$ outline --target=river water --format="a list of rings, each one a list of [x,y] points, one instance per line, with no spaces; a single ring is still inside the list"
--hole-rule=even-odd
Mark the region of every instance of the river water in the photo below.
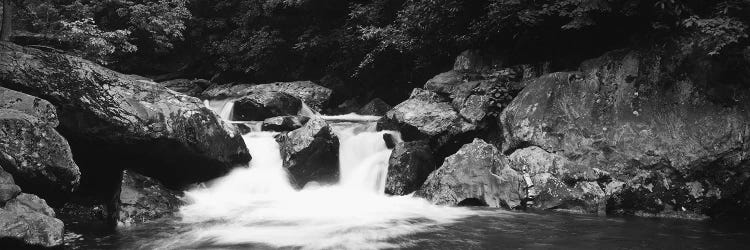
[[[142,225],[105,232],[84,228],[69,228],[66,240],[67,247],[74,249],[388,249],[396,248],[417,249],[502,249],[533,248],[576,249],[584,248],[609,249],[667,248],[672,249],[734,249],[750,247],[750,230],[740,222],[727,223],[635,218],[613,218],[551,213],[532,213],[505,211],[500,209],[436,206],[418,197],[384,195],[385,180],[391,151],[384,139],[401,140],[397,131],[375,131],[373,117],[348,116],[324,117],[335,122],[332,127],[340,142],[339,153],[340,179],[338,183],[307,185],[299,191],[294,188],[282,163],[274,132],[251,132],[243,136],[253,159],[247,166],[239,167],[226,176],[186,192],[186,203],[174,217]],[[226,119],[231,113],[231,102],[213,107]]]

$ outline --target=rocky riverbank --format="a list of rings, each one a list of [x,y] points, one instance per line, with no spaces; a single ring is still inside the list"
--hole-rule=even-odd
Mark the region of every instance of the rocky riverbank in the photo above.
[[[233,168],[245,165],[252,158],[240,135],[251,126],[244,121],[258,122],[260,130],[277,132],[284,166],[298,188],[310,182],[325,183],[338,181],[338,140],[330,122],[316,114],[354,111],[360,114],[381,116],[378,129],[400,131],[403,141],[395,143],[389,164],[386,192],[392,195],[413,194],[442,205],[478,205],[511,209],[538,209],[602,215],[629,215],[701,218],[708,217],[750,218],[750,190],[747,142],[750,138],[750,96],[740,83],[724,82],[725,68],[685,44],[616,50],[581,63],[575,71],[551,72],[542,64],[504,67],[490,63],[477,51],[467,51],[457,58],[453,70],[439,74],[411,93],[409,98],[393,106],[379,99],[331,103],[332,90],[308,81],[260,84],[217,85],[205,80],[172,80],[160,83],[113,71],[84,59],[46,51],[0,42],[0,237],[3,244],[54,247],[63,244],[64,224],[82,223],[126,227],[172,215],[184,201],[181,194],[185,188],[221,176]],[[231,102],[234,107],[226,122],[213,110]]]

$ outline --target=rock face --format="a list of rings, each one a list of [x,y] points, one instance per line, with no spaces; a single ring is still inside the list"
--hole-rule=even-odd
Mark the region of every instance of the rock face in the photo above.
[[[722,75],[722,67],[713,65],[709,58],[660,49],[615,51],[585,62],[581,65],[582,72],[566,72],[549,74],[530,81],[527,86],[502,113],[499,123],[504,134],[503,151],[510,152],[530,146],[536,146],[544,151],[554,153],[556,158],[563,158],[566,163],[549,168],[550,174],[574,190],[588,190],[583,195],[593,195],[588,200],[603,199],[604,194],[592,185],[591,181],[598,181],[598,187],[616,186],[610,191],[605,189],[609,213],[659,213],[685,210],[695,213],[709,213],[717,202],[741,195],[741,186],[746,182],[748,170],[740,164],[748,159],[748,140],[750,136],[750,109],[747,94],[721,95],[737,87],[716,83],[715,79]],[[720,103],[714,100],[732,100],[727,103]]]
[[[55,218],[55,212],[48,206],[44,200],[32,194],[20,193],[20,189],[14,184],[12,176],[0,168],[0,247],[15,248],[27,247],[31,245],[45,247],[54,247],[63,245],[63,223],[59,220]]]
[[[250,157],[240,135],[231,130],[197,99],[176,93],[151,83],[142,82],[79,58],[22,47],[9,43],[0,43],[0,85],[12,89],[20,90],[44,98],[57,107],[60,123],[59,130],[68,139],[75,153],[76,161],[84,171],[83,182],[96,182],[96,176],[105,172],[116,172],[126,167],[133,168],[161,180],[166,184],[176,186],[209,179],[221,175],[237,164],[246,163]]]
[[[153,179],[127,170],[123,174],[118,206],[118,217],[117,221],[118,225],[129,226],[150,221],[168,216],[177,211],[182,203],[179,193],[168,189]]]
[[[279,132],[286,131],[291,131],[302,127],[309,121],[310,117],[300,116],[280,116],[276,117],[269,118],[264,120],[261,126],[261,131],[275,131]]]
[[[427,199],[435,203],[447,205],[472,204],[480,204],[495,207],[514,208],[521,205],[521,199],[526,196],[522,193],[521,180],[521,175],[509,167],[509,163],[496,147],[476,138],[474,141],[461,147],[456,153],[446,158],[441,167],[430,174],[423,186],[417,191],[416,195]]]
[[[298,81],[294,82],[283,82],[253,85],[249,84],[229,85],[216,85],[209,88],[202,93],[203,99],[218,99],[235,98],[244,96],[254,92],[266,92],[273,91],[285,93],[298,98],[308,105],[312,109],[316,111],[321,111],[327,104],[332,93],[330,89],[318,85],[310,81]]]
[[[398,143],[393,150],[390,157],[387,177],[386,182],[386,193],[394,195],[405,195],[416,191],[422,184],[430,173],[437,167],[433,159],[433,153],[426,141],[414,141],[412,142],[406,142]]]
[[[361,108],[359,110],[357,113],[361,115],[367,115],[382,116],[386,114],[392,107],[379,98],[375,98],[366,104]]]
[[[302,106],[302,102],[294,96],[282,92],[272,91],[268,91],[264,92],[252,92],[239,99],[234,102],[233,119],[235,121],[261,121],[265,119],[277,116],[294,115],[298,114]]]
[[[303,187],[307,182],[311,181],[326,182],[331,183],[338,180],[338,150],[339,144],[338,140],[325,120],[318,118],[312,118],[302,127],[293,131],[280,135],[277,139],[280,145],[283,162],[284,167],[288,169],[296,185]]]
[[[46,198],[53,198],[61,199],[65,195],[70,193],[78,184],[81,175],[77,165],[73,161],[71,151],[67,142],[54,128],[57,124],[55,108],[45,100],[0,87],[0,95],[3,99],[0,103],[0,152],[0,161],[8,172],[12,173],[17,181],[26,191],[42,195]]]

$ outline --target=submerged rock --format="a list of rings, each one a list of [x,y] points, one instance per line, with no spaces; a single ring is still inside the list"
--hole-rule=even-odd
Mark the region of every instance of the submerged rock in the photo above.
[[[300,187],[304,187],[307,182],[312,181],[327,183],[332,183],[338,180],[338,151],[339,143],[337,138],[326,121],[320,118],[314,117],[309,120],[304,126],[300,128],[277,137],[281,148],[281,153],[283,161],[283,166],[288,169],[295,184]]]
[[[300,99],[312,109],[316,111],[321,111],[327,104],[333,92],[329,89],[318,85],[310,81],[297,81],[293,82],[282,82],[253,85],[249,84],[227,85],[216,85],[209,88],[202,93],[203,99],[217,99],[236,98],[244,96],[254,92],[268,92],[273,91],[285,93],[291,95]]]
[[[67,141],[51,126],[51,121],[41,119],[21,111],[10,109],[0,109],[0,160],[3,164],[4,169],[15,176],[15,180],[25,191],[39,194],[46,198],[53,198],[57,200],[63,200],[79,183],[81,173],[74,161]]]
[[[416,191],[422,184],[430,173],[437,167],[433,158],[433,153],[426,141],[415,141],[411,142],[402,142],[395,145],[390,157],[385,192],[394,195],[405,195]]]
[[[521,174],[510,168],[507,160],[496,147],[476,138],[474,141],[461,147],[456,153],[446,158],[442,166],[430,174],[423,186],[417,191],[416,195],[428,199],[434,203],[447,205],[472,204],[480,204],[493,207],[515,208],[520,206],[524,196],[521,185]]]
[[[246,163],[249,159],[249,154],[239,134],[225,124],[198,99],[175,93],[152,83],[143,82],[76,57],[18,46],[11,43],[0,43],[0,85],[12,89],[19,89],[49,101],[57,107],[60,121],[59,131],[67,138],[76,153],[75,157],[83,172],[83,183],[96,182],[97,175],[120,171],[125,167],[134,168],[171,186],[177,186],[210,179],[224,174],[236,164]]]
[[[264,120],[261,126],[261,131],[274,131],[278,132],[287,131],[291,131],[302,127],[309,121],[310,117],[300,116],[280,116],[276,117],[269,118]]]
[[[740,167],[748,158],[748,142],[750,138],[750,108],[747,94],[721,95],[735,92],[737,87],[714,81],[723,68],[709,59],[692,52],[676,52],[663,49],[646,50],[625,50],[610,52],[599,58],[584,62],[581,66],[582,72],[564,72],[548,74],[529,81],[526,87],[503,112],[499,121],[504,135],[503,150],[512,152],[518,148],[533,145],[564,158],[572,164],[563,168],[568,173],[550,173],[573,190],[580,184],[600,180],[599,186],[606,186],[616,181],[624,184],[617,191],[607,192],[609,210],[613,213],[634,213],[641,210],[650,213],[686,210],[693,213],[707,212],[721,199],[730,199],[739,193],[749,171]],[[584,184],[592,197],[585,200],[600,200],[601,193],[589,184]],[[690,193],[692,182],[704,183],[708,188]],[[735,100],[720,103],[714,100]]]
[[[180,198],[181,194],[165,187],[157,181],[151,178],[127,170],[123,172],[123,176],[118,203],[118,212],[117,225],[128,226],[138,224],[169,216],[176,212],[183,203]]]
[[[278,116],[293,115],[297,115],[302,107],[302,102],[294,96],[282,92],[270,91],[265,92],[253,92],[248,94],[243,97],[238,99],[234,102],[233,119],[235,121],[261,121],[267,118]]]

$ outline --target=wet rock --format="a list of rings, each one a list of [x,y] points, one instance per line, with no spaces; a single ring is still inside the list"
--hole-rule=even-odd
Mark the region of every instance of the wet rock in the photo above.
[[[604,192],[596,182],[578,182],[572,188],[555,177],[549,177],[544,185],[538,187],[539,193],[531,207],[542,209],[548,209],[561,210],[569,212],[588,214],[605,214],[606,198]]]
[[[6,172],[0,166],[0,206],[2,206],[8,201],[14,198],[21,193],[20,187],[16,185],[12,176],[10,173]]]
[[[357,113],[361,115],[368,115],[381,116],[383,115],[393,107],[389,105],[379,98],[375,98],[363,106]]]
[[[606,191],[612,202],[608,209],[625,213],[687,210],[694,213],[704,212],[719,200],[707,190],[692,193],[687,184],[696,181],[717,188],[724,198],[738,193],[748,170],[738,167],[746,160],[750,136],[750,112],[747,94],[721,95],[738,91],[736,86],[717,83],[721,67],[709,58],[690,51],[674,53],[675,45],[666,50],[662,49],[613,51],[601,57],[584,62],[581,66],[582,72],[561,72],[545,75],[527,82],[526,87],[503,112],[500,118],[500,125],[504,134],[503,150],[511,152],[518,148],[534,145],[548,152],[555,152],[572,163],[567,176],[557,175],[560,180],[570,184],[602,177],[599,173],[607,173],[601,184],[606,187],[609,181],[618,180],[625,184],[617,191]],[[730,103],[715,100],[735,100]],[[697,200],[691,194],[700,194]]]
[[[386,182],[386,193],[394,195],[405,195],[416,191],[424,182],[429,174],[437,167],[433,159],[433,153],[427,141],[414,141],[412,142],[403,142],[396,144],[391,154]]]
[[[201,94],[204,99],[220,99],[241,97],[253,92],[264,92],[273,91],[282,92],[291,95],[300,99],[315,111],[321,111],[327,104],[332,93],[330,89],[318,85],[310,81],[297,81],[293,82],[282,82],[254,85],[249,84],[229,85],[217,85],[210,87]]]
[[[283,162],[283,166],[288,169],[294,182],[297,186],[302,187],[309,181],[315,181],[325,183],[332,183],[338,180],[338,150],[339,144],[338,140],[325,120],[316,117],[310,119],[304,126],[300,128],[277,137],[280,145]]]
[[[175,79],[160,82],[158,82],[158,85],[165,87],[169,89],[186,95],[193,96],[197,96],[205,90],[210,84],[209,80],[202,79],[192,79],[194,80],[186,79]]]
[[[0,109],[0,160],[5,170],[13,175],[16,182],[26,191],[39,194],[46,198],[53,198],[60,201],[79,184],[80,172],[77,165],[73,161],[72,155],[68,143],[54,128],[50,126],[50,122],[38,118],[21,111],[10,109]]]
[[[416,195],[427,199],[437,204],[456,205],[467,200],[476,203],[485,204],[491,207],[515,208],[521,205],[521,200],[524,196],[521,185],[522,177],[518,172],[510,168],[507,160],[496,147],[476,138],[473,142],[465,145],[454,154],[446,158],[442,166],[430,174],[423,186],[417,191]]]
[[[300,116],[277,116],[279,117],[274,117],[266,119],[263,122],[261,128],[264,131],[275,131],[279,132],[286,131],[291,131],[302,127],[309,121],[310,117]]]
[[[45,99],[57,107],[60,123],[58,129],[68,140],[76,153],[76,162],[81,166],[83,174],[82,187],[89,181],[96,182],[97,175],[120,171],[126,167],[135,168],[172,186],[177,186],[210,179],[224,174],[236,164],[246,163],[250,157],[240,135],[220,120],[199,99],[175,93],[155,84],[143,82],[79,58],[62,54],[45,52],[8,43],[0,43],[0,85],[25,92]]]
[[[233,117],[233,121],[261,121],[267,118],[278,116],[293,115],[297,115],[302,107],[302,102],[294,96],[282,92],[270,91],[266,91],[262,92],[252,92],[239,99],[234,102]]]
[[[165,187],[157,181],[151,178],[126,170],[123,174],[118,206],[118,217],[117,221],[118,225],[129,226],[146,222],[170,216],[179,209],[179,206],[183,204],[180,198],[181,194]]]
[[[34,195],[28,194],[20,194],[15,198],[7,202],[3,208],[0,208],[0,238],[5,239],[0,241],[0,246],[7,244],[19,244],[16,242],[7,242],[10,241],[19,241],[24,248],[29,245],[45,247],[54,247],[63,245],[63,223],[54,217],[54,211],[47,205],[45,201]]]

